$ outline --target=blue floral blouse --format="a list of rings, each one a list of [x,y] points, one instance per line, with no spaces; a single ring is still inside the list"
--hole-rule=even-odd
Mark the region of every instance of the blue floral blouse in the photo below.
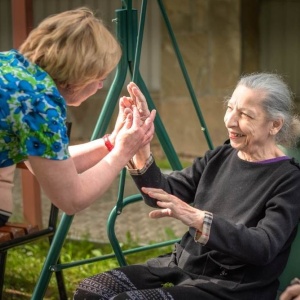
[[[0,52],[0,167],[6,167],[25,160],[30,156],[38,156],[55,160],[62,160],[66,159],[70,156],[68,150],[69,140],[67,134],[67,129],[65,124],[66,118],[66,104],[64,99],[60,94],[54,82],[49,75],[38,66],[29,62],[25,57],[15,50],[4,52]]]

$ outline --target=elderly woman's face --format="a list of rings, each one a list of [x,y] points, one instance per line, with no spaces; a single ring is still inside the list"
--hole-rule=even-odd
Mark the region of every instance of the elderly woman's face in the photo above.
[[[238,86],[233,93],[231,98],[228,103],[227,109],[224,118],[225,124],[228,130],[230,142],[232,147],[245,152],[254,153],[267,146],[268,146],[270,141],[273,142],[274,140],[270,133],[273,126],[273,122],[267,120],[266,115],[262,107],[262,92],[255,91],[243,86]]]

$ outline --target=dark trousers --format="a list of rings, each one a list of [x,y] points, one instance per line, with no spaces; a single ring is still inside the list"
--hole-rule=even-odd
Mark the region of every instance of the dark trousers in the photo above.
[[[84,279],[79,285],[74,295],[74,300],[106,300],[110,299],[117,300],[164,300],[214,300],[219,299],[214,296],[194,286],[184,284],[184,278],[186,275],[178,268],[162,268],[160,276],[153,274],[148,266],[144,265],[129,265],[131,266],[122,267],[114,270],[99,274],[89,278]]]

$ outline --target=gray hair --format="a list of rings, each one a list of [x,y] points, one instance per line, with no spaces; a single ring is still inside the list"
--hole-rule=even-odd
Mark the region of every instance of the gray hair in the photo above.
[[[250,89],[262,91],[264,92],[264,98],[262,103],[264,111],[266,112],[267,116],[270,120],[283,119],[283,125],[281,129],[275,137],[276,139],[276,143],[284,146],[291,147],[295,146],[300,136],[300,122],[297,116],[293,114],[294,108],[294,104],[293,95],[287,84],[285,82],[280,75],[269,73],[256,73],[248,75],[242,76],[237,85],[238,86],[242,85]]]

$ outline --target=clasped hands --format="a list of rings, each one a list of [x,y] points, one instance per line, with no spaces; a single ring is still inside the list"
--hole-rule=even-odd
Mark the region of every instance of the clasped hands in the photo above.
[[[143,94],[135,83],[131,82],[127,85],[128,94],[129,92],[130,97],[124,96],[120,98],[119,105],[119,111],[117,119],[114,130],[112,134],[113,140],[120,131],[124,125],[127,118],[131,118],[135,115],[135,111],[138,111],[139,123],[142,127],[146,120],[153,121],[155,116],[156,111],[154,110],[150,112],[145,98]],[[154,133],[154,125],[149,127],[151,128],[145,134],[153,137]]]
[[[199,229],[202,228],[204,216],[204,211],[195,208],[173,195],[169,194],[161,189],[143,187],[142,191],[149,196],[157,200],[157,204],[161,209],[152,211],[149,213],[149,217],[155,219],[165,217],[172,217],[182,221],[185,225]],[[120,100],[119,105],[119,113],[114,132],[120,131],[126,119],[130,114],[134,114],[134,110],[138,110],[140,118],[140,126],[141,126],[150,119],[154,120],[155,110],[150,113],[145,97],[134,82],[130,82],[127,87],[130,97],[123,96]],[[149,142],[143,150],[136,156],[140,156],[140,160],[145,160],[148,156],[150,152],[150,141],[152,140],[154,133],[154,125],[151,126],[146,134],[151,138]]]
[[[154,136],[155,131],[154,124],[154,119],[156,114],[156,110],[149,111],[146,100],[143,94],[135,83],[131,82],[126,86],[130,96],[129,97],[125,96],[121,97],[119,103],[119,113],[114,130],[111,135],[111,139],[114,144],[119,144],[120,145],[126,143],[131,150],[133,152],[132,157],[128,164],[128,168],[142,168],[145,162],[150,155],[150,143]],[[130,135],[134,130],[141,132],[138,138],[137,135]],[[124,138],[128,134],[128,138]],[[131,146],[129,146],[130,142]]]

